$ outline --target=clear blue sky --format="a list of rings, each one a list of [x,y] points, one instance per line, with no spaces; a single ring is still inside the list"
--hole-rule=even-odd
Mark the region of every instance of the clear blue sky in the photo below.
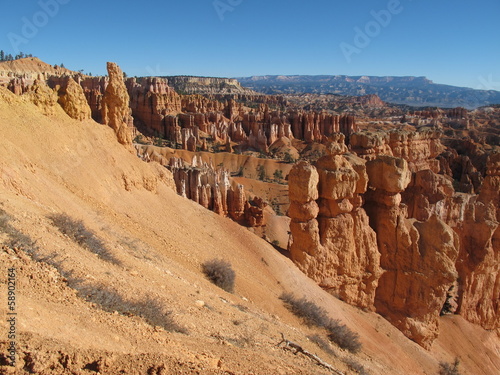
[[[463,0],[312,0],[308,1],[238,0],[131,1],[97,0],[1,0],[0,49],[14,54],[14,48],[34,55],[51,64],[64,63],[67,68],[105,75],[105,61],[116,61],[129,76],[158,75],[198,75],[227,77],[272,74],[414,75],[426,76],[435,82],[476,88],[486,83],[500,91],[500,2],[496,0],[467,1]],[[378,21],[372,12],[392,11],[390,21],[386,16]],[[369,33],[368,38],[357,37],[356,30]],[[340,45],[351,52],[348,60]],[[26,27],[26,20],[35,27]]]

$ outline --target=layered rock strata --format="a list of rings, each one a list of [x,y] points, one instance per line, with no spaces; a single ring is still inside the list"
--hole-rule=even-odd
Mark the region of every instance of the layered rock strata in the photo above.
[[[348,303],[373,310],[375,294],[381,272],[379,265],[380,255],[377,249],[375,232],[370,228],[368,218],[363,208],[361,194],[365,192],[367,187],[366,169],[363,160],[352,155],[344,156],[332,154],[319,159],[315,166],[302,162],[295,165],[289,175],[289,190],[290,204],[289,215],[292,219],[290,229],[293,240],[290,249],[292,259],[302,271],[326,289]]]
[[[465,207],[464,218],[463,222],[457,225],[456,230],[460,236],[461,242],[459,262],[457,264],[461,283],[460,288],[458,312],[468,320],[482,326],[486,329],[500,329],[500,193],[500,153],[490,155],[487,165],[487,175],[481,187],[479,195],[473,197]]]
[[[445,149],[440,140],[441,133],[438,129],[424,127],[416,131],[410,130],[398,129],[387,132],[360,132],[351,135],[350,140],[351,150],[361,157],[367,160],[373,160],[379,155],[389,155],[405,159],[408,163],[411,172],[416,172],[422,170],[429,169],[437,173],[440,169],[439,161],[436,159]]]
[[[387,156],[380,156],[376,159],[366,163],[370,189],[366,197],[367,202],[365,207],[370,217],[370,221],[377,234],[378,248],[381,255],[380,264],[384,271],[377,288],[375,302],[376,310],[390,321],[407,336],[428,349],[438,334],[438,318],[447,297],[447,292],[458,277],[455,265],[458,256],[459,240],[455,232],[435,215],[422,222],[407,218],[407,208],[401,201],[401,194],[412,180],[408,164],[404,159]]]

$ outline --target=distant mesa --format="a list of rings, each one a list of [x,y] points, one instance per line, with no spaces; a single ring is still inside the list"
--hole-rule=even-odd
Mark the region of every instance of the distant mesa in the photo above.
[[[202,77],[190,76],[167,76],[163,78],[167,79],[170,86],[180,93],[187,94],[198,94],[202,95],[211,94],[225,94],[254,95],[260,94],[248,88],[243,87],[238,80],[229,78]]]
[[[334,75],[296,75],[286,76],[268,75],[237,78],[242,85],[261,93],[275,95],[312,93],[317,94],[333,94],[357,96],[371,94],[378,95],[383,101],[398,104],[423,107],[432,106],[449,108],[460,107],[471,109],[487,105],[500,103],[500,92],[492,90],[478,90],[435,83],[425,77],[404,76],[400,77],[392,76],[356,76]]]

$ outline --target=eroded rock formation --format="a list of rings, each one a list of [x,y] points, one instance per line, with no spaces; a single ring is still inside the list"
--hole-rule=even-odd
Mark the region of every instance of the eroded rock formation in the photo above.
[[[441,134],[438,129],[424,127],[417,130],[418,131],[399,129],[386,132],[361,132],[350,135],[350,144],[353,151],[360,156],[368,160],[372,160],[379,155],[389,155],[405,159],[408,162],[410,171],[414,172],[427,169],[437,172],[440,170],[439,162],[435,159],[445,150],[440,140]]]
[[[499,205],[500,183],[500,157],[498,153],[492,153],[488,161],[486,177],[480,186],[480,195],[474,195],[456,192],[453,187],[453,180],[448,175],[439,175],[427,170],[414,174],[410,185],[403,195],[403,199],[408,206],[409,216],[421,220],[426,220],[433,215],[437,216],[455,230],[460,239],[460,251],[456,266],[459,273],[458,289],[456,293],[458,305],[457,312],[473,323],[481,325],[487,329],[495,329],[500,326],[499,317],[500,280],[499,271],[500,266],[499,221],[498,209]]]
[[[438,334],[438,318],[447,297],[447,293],[457,278],[455,263],[458,256],[459,240],[455,232],[435,215],[422,222],[407,218],[407,207],[401,204],[401,194],[411,181],[411,174],[406,160],[389,156],[380,156],[376,159],[367,163],[370,190],[366,197],[367,201],[365,206],[370,217],[370,221],[377,234],[378,248],[381,254],[381,266],[385,272],[379,281],[375,302],[376,310],[402,331],[407,336],[428,349]]]
[[[478,196],[472,198],[465,208],[464,221],[456,227],[461,239],[460,258],[458,269],[461,281],[459,299],[459,313],[471,322],[482,325],[485,329],[495,329],[500,328],[500,195],[500,153],[490,155],[487,174]]]
[[[153,133],[168,139],[175,138],[175,133],[179,125],[175,121],[171,121],[170,117],[176,115],[181,112],[181,98],[168,84],[168,80],[161,78],[130,78],[126,80],[126,84],[130,98],[130,105],[134,119],[141,123],[142,126],[147,128]]]
[[[290,228],[293,239],[290,249],[292,259],[302,271],[332,293],[349,303],[364,308],[373,309],[375,294],[381,272],[375,234],[369,225],[368,218],[363,208],[361,194],[365,192],[367,187],[366,169],[363,160],[351,155],[346,157],[332,154],[319,159],[315,166],[302,162],[295,165],[289,175],[289,188],[290,204],[289,215],[292,219]]]
[[[84,93],[82,88],[72,77],[68,77],[63,85],[58,89],[58,93],[59,97],[58,101],[61,106],[66,113],[71,117],[80,121],[92,118],[91,117],[91,110]]]
[[[332,154],[319,159],[315,166],[302,162],[294,166],[289,176],[291,231],[293,242],[290,248],[292,258],[301,270],[325,288],[351,304],[374,309],[388,319],[406,335],[428,349],[438,334],[438,318],[448,297],[448,292],[457,280],[458,274],[455,265],[459,252],[459,237],[438,215],[439,211],[432,203],[450,194],[448,180],[444,177],[441,185],[437,185],[429,196],[435,195],[434,199],[418,213],[423,221],[408,218],[407,207],[403,204],[401,194],[413,180],[414,188],[428,189],[428,185],[436,182],[434,173],[430,170],[417,173],[413,178],[408,163],[404,159],[382,155],[368,162],[351,154],[338,155]]]
[[[27,87],[26,91],[23,95],[26,97],[42,111],[46,115],[53,115],[56,113],[58,105],[57,101],[58,101],[57,95],[46,83],[43,79],[36,79],[33,84]]]
[[[131,128],[133,128],[133,119],[131,115],[131,110],[129,106],[130,99],[124,83],[123,74],[122,70],[114,63],[107,62],[107,67],[109,79],[102,101],[102,122],[110,127],[114,130],[119,142],[125,145],[128,145],[132,143],[132,135]]]
[[[250,89],[242,87],[238,80],[229,78],[202,77],[184,76],[169,76],[168,79],[173,88],[180,92],[188,94],[204,94],[202,95],[213,94],[221,95],[228,94],[251,95],[257,94],[256,92]]]
[[[166,166],[172,172],[176,188],[178,194],[189,199],[222,216],[226,216],[243,225],[253,227],[260,227],[265,225],[264,211],[267,205],[260,197],[248,198],[243,186],[232,181],[228,170],[221,167],[215,167],[211,164],[202,161],[195,156],[190,164],[174,156],[168,160],[154,152],[149,153],[137,146],[138,156],[147,161],[155,161]]]

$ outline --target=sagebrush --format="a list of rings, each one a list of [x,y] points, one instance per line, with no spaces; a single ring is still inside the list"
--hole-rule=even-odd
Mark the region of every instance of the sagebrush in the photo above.
[[[284,302],[286,307],[295,315],[303,319],[306,324],[312,326],[326,327],[329,323],[330,319],[327,312],[322,308],[318,306],[313,302],[303,298],[297,299],[293,294],[289,293],[283,293],[279,298]]]
[[[358,353],[361,349],[362,345],[359,339],[359,335],[350,329],[346,326],[342,324],[337,320],[331,320],[328,326],[326,327],[329,332],[328,337],[331,341],[335,343],[340,347],[349,351],[353,353]]]
[[[366,370],[364,366],[355,360],[350,358],[346,359],[345,358],[344,362],[349,368],[357,373],[357,374],[362,375],[370,375],[370,373]]]
[[[3,244],[10,247],[18,247],[22,248],[26,250],[34,246],[34,241],[28,236],[23,233],[17,229],[10,223],[14,219],[2,209],[0,207],[0,233],[3,233],[7,235],[6,241],[2,241],[2,245]]]
[[[326,310],[316,305],[315,303],[304,298],[296,298],[290,293],[285,293],[280,296],[280,299],[284,301],[286,307],[295,315],[303,319],[306,324],[325,328],[328,332],[328,339],[336,344],[340,347],[354,353],[360,352],[362,345],[359,339],[359,335],[337,320],[330,318]]]
[[[439,367],[440,367],[439,374],[440,375],[461,375],[458,368],[460,363],[459,359],[457,358],[456,357],[453,363],[440,362]]]
[[[90,302],[97,304],[105,311],[112,312],[116,311],[121,314],[126,315],[133,315],[141,317],[152,326],[159,326],[163,328],[167,331],[188,334],[188,330],[175,322],[172,311],[167,310],[158,298],[150,295],[145,295],[138,299],[132,299],[124,297],[115,289],[101,284],[84,284],[80,282],[75,288],[81,297]]]
[[[234,287],[236,274],[232,267],[230,263],[224,260],[220,259],[212,259],[202,264],[202,268],[203,272],[208,279],[213,283],[224,290],[231,293],[234,291]]]
[[[65,214],[54,214],[49,216],[49,218],[59,231],[67,236],[79,245],[88,250],[98,255],[103,259],[112,263],[117,264],[121,263],[111,252],[106,246],[104,242],[91,230],[87,228],[81,220],[76,220]]]
[[[311,335],[307,336],[307,337],[310,341],[314,343],[321,349],[325,352],[332,356],[335,356],[335,353],[332,349],[328,341],[324,339],[319,335],[315,334],[316,335]]]

